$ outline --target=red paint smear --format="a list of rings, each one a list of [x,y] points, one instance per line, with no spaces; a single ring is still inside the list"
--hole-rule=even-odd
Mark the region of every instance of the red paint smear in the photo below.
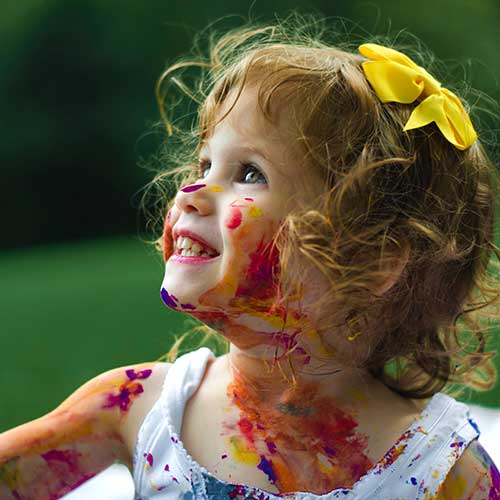
[[[411,429],[404,432],[398,440],[389,450],[384,456],[376,465],[375,474],[381,474],[381,472],[389,466],[393,464],[396,459],[403,453],[407,446],[409,440],[414,436],[415,432]]]
[[[79,461],[81,454],[74,450],[59,450],[55,449],[40,455],[46,461],[49,468],[56,477],[64,478],[66,482],[72,475],[76,476],[80,476],[77,480],[69,484],[65,484],[55,493],[50,494],[49,500],[55,500],[75,489],[96,475],[93,473],[81,475],[81,471],[79,469]]]
[[[144,453],[144,457],[145,457],[148,463],[152,468],[153,465],[153,455],[150,453]]]
[[[252,201],[253,203],[254,199],[253,198],[245,197],[244,199],[248,201]]]
[[[77,474],[78,472],[78,461],[81,455],[74,450],[59,450],[55,449],[40,455],[47,462],[61,462],[67,465],[70,473]]]
[[[318,388],[311,384],[289,391],[275,404],[264,404],[254,388],[259,384],[257,380],[242,379],[236,375],[232,383],[228,385],[228,396],[232,402],[240,411],[240,432],[248,444],[254,447],[258,443],[264,444],[269,452],[261,456],[263,462],[272,460],[276,483],[280,492],[309,491],[320,495],[337,488],[350,488],[374,465],[365,453],[369,437],[357,431],[358,424],[352,415],[338,408],[333,400],[318,393]],[[322,455],[330,462],[332,469],[326,471],[320,467],[318,455]],[[299,419],[293,412],[283,412],[282,407],[294,406],[303,411]],[[311,458],[312,462],[306,474],[302,469],[304,452]],[[252,425],[252,434],[248,436],[248,420]]]
[[[211,328],[217,331],[221,331],[228,320],[227,314],[223,312],[196,311],[191,314]]]
[[[251,421],[249,419],[245,418],[241,418],[238,422],[237,424],[240,429],[240,430],[243,435],[249,442],[254,443],[253,429],[253,425]]]
[[[240,209],[236,207],[232,207],[231,210],[230,214],[228,219],[227,219],[225,224],[227,228],[232,229],[234,229],[240,226],[242,219],[242,213]]]
[[[277,296],[279,292],[279,253],[277,249],[269,244],[265,244],[261,241],[257,249],[249,255],[250,261],[245,280],[239,286],[236,292],[236,296],[249,296],[256,299],[271,299]]]

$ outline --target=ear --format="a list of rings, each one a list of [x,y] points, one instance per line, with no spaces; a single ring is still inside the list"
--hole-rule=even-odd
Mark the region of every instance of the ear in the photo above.
[[[388,291],[398,281],[408,262],[410,254],[410,249],[408,246],[403,252],[400,257],[395,257],[386,268],[387,277],[382,286],[377,289],[376,294],[378,295],[382,295]]]

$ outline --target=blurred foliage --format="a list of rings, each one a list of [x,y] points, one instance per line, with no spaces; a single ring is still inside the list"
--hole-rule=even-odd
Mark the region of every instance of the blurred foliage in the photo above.
[[[416,1],[295,0],[194,2],[118,0],[22,0],[3,0],[0,21],[0,81],[2,193],[2,221],[0,267],[0,322],[2,333],[0,377],[3,399],[10,404],[0,406],[0,430],[49,412],[81,384],[98,373],[117,366],[153,359],[168,350],[174,334],[184,331],[186,317],[166,310],[157,297],[164,265],[131,234],[146,234],[145,223],[138,209],[141,190],[152,174],[137,165],[157,151],[162,137],[152,127],[160,119],[154,96],[154,85],[165,66],[189,50],[193,34],[220,17],[235,14],[221,22],[226,27],[240,25],[246,17],[272,21],[275,13],[283,16],[294,7],[300,12],[346,17],[346,28],[369,42],[371,34],[393,34],[406,30],[420,38],[450,69],[445,82],[464,82],[500,101],[498,48],[500,17],[499,0],[424,0]],[[498,119],[485,111],[483,126],[492,130],[485,137],[490,144],[498,140]],[[500,389],[474,397],[484,404],[500,406]],[[97,240],[122,235],[117,240]],[[78,246],[69,243],[84,239]]]

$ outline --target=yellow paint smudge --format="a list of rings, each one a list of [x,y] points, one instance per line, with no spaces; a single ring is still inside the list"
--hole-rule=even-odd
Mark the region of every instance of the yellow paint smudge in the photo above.
[[[445,483],[444,483],[442,492],[445,494],[445,498],[462,498],[466,490],[467,484],[466,479],[462,476],[457,476],[452,473],[447,476]]]
[[[214,192],[219,192],[223,191],[223,187],[216,185],[212,186],[209,186],[205,188],[208,190]]]
[[[230,438],[230,444],[231,448],[230,452],[235,460],[245,464],[250,465],[257,466],[260,462],[260,458],[257,452],[249,449],[240,437],[235,436]]]
[[[437,469],[435,470],[434,470],[432,474],[432,478],[436,479],[436,477],[437,479],[439,475],[439,471]]]
[[[350,392],[351,396],[358,401],[363,402],[369,401],[368,400],[365,394],[362,392],[358,390],[353,390],[351,391]]]
[[[316,456],[318,461],[318,464],[319,468],[323,473],[328,475],[332,473],[333,469],[333,465],[331,464],[326,456],[320,453],[319,452]]]
[[[353,341],[359,336],[361,335],[361,331],[357,332],[352,335],[348,336],[348,340],[352,342]]]
[[[253,205],[249,207],[248,211],[248,215],[251,217],[260,217],[262,214],[262,212],[260,208],[256,206]]]

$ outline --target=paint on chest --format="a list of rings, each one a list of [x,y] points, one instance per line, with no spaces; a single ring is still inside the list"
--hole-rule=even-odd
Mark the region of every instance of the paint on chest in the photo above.
[[[230,455],[235,462],[254,467],[264,473],[269,484],[275,486],[279,492],[309,491],[316,494],[323,494],[336,488],[350,488],[373,464],[367,456],[368,437],[359,431],[355,415],[340,409],[332,399],[319,394],[314,386],[306,387],[293,394],[285,394],[283,399],[272,404],[262,403],[248,385],[236,379],[227,387],[227,394],[232,405],[237,411],[223,421],[223,435]]]

